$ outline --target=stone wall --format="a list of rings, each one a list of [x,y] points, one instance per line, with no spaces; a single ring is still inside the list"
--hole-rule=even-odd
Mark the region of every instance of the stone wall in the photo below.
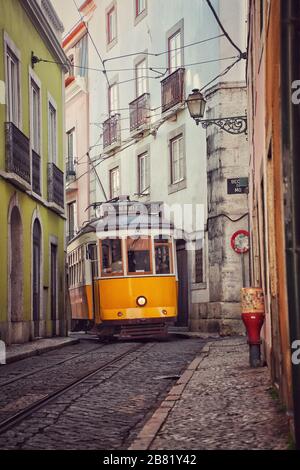
[[[231,178],[248,177],[248,167],[249,163],[247,138],[246,134],[236,135],[229,134],[215,125],[210,125],[207,130],[207,174],[208,196],[208,218],[207,222],[208,242],[208,268],[207,279],[209,291],[209,302],[193,304],[191,327],[195,330],[210,332],[218,332],[223,335],[243,333],[244,329],[241,319],[240,304],[240,288],[249,285],[249,255],[240,255],[234,252],[231,246],[231,237],[236,231],[241,229],[248,230],[248,194],[227,194],[227,179]],[[213,118],[245,115],[247,98],[244,83],[233,83],[219,84],[211,89],[206,95],[207,103],[207,118]]]

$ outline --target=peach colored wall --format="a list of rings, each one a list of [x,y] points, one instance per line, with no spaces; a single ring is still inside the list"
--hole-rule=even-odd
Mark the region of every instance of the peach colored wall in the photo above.
[[[89,162],[86,153],[89,147],[89,134],[88,111],[88,93],[82,90],[80,90],[77,94],[67,101],[66,106],[66,131],[67,131],[75,127],[76,151],[76,159],[79,163],[75,165],[76,173],[76,179],[74,183],[67,182],[68,189],[66,198],[68,203],[77,200],[77,219],[78,229],[86,221],[89,219],[89,211],[85,211],[89,204],[89,183],[90,179],[89,174]],[[71,87],[76,87],[76,82],[78,78],[67,87],[67,96],[71,91]]]
[[[291,380],[291,368],[289,339],[286,282],[284,224],[282,186],[283,178],[282,174],[280,92],[280,0],[264,1],[264,28],[260,34],[259,0],[251,0],[249,4],[249,54],[247,78],[249,94],[248,103],[249,127],[250,169],[251,178],[249,198],[253,240],[252,255],[253,284],[265,286],[266,320],[263,333],[267,361],[271,371],[273,380],[278,384],[282,398],[288,409],[292,407]],[[264,185],[264,195],[262,191],[262,180]]]

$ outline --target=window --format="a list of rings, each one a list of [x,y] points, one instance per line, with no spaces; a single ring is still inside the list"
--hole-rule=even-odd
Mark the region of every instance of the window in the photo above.
[[[182,66],[182,59],[181,38],[181,31],[179,30],[173,35],[168,39],[168,61],[169,73],[171,73]]]
[[[75,174],[75,159],[76,153],[75,149],[76,145],[76,139],[75,128],[74,128],[67,132],[67,147],[68,155],[67,168],[67,172],[70,176],[70,174]]]
[[[203,246],[200,248],[195,250],[195,283],[203,283],[204,281],[203,259]]]
[[[7,91],[7,105],[8,121],[11,122],[17,126],[19,126],[20,114],[20,101],[19,86],[20,88],[19,79],[19,61],[13,52],[12,52],[8,46],[6,49],[6,65],[7,75],[6,79]]]
[[[128,267],[128,274],[152,274],[151,251],[151,241],[149,237],[139,237],[134,239],[130,238],[127,239],[127,245]]]
[[[183,143],[183,135],[181,134],[170,141],[171,161],[171,184],[174,184],[184,179],[184,166]]]
[[[116,7],[114,6],[108,11],[107,16],[107,43],[109,44],[113,42],[117,37],[117,33],[116,14]]]
[[[264,0],[260,0],[260,6],[259,4],[260,10],[260,33],[262,33],[264,25]]]
[[[56,128],[57,123],[56,122],[56,110],[53,105],[49,102],[49,132],[48,136],[49,150],[49,162],[54,163],[56,163],[56,145],[57,141],[55,140],[57,139]]]
[[[148,160],[148,152],[146,152],[138,156],[138,193],[140,194],[144,193],[148,188],[149,190],[149,181]]]
[[[154,239],[155,253],[155,264],[156,274],[169,274],[173,271],[172,262],[172,254],[171,247],[172,247],[170,239]]]
[[[31,140],[31,145],[33,150],[38,154],[40,154],[40,97],[40,90],[38,86],[32,78],[31,80],[31,133],[32,131]]]
[[[146,7],[146,0],[135,0],[136,4],[136,17],[140,15],[141,13],[145,11]]]
[[[69,63],[70,64],[69,67],[69,76],[73,77],[75,75],[74,68],[74,54],[70,54],[68,57]]]
[[[70,240],[76,235],[78,227],[77,226],[77,203],[78,202],[74,201],[70,203],[69,203],[67,207],[67,222],[68,232],[67,237],[68,235],[68,240]]]
[[[116,84],[112,84],[108,89],[108,102],[109,114],[114,113],[116,113],[118,110],[118,85]]]
[[[118,197],[120,193],[120,181],[119,168],[117,167],[111,170],[110,171],[110,193],[111,199]]]
[[[144,59],[136,65],[136,94],[138,98],[140,96],[147,92],[147,76],[146,59]]]
[[[101,244],[102,262],[101,270],[103,276],[112,275],[122,275],[123,273],[122,248],[122,244],[120,239],[108,240],[102,240]]]

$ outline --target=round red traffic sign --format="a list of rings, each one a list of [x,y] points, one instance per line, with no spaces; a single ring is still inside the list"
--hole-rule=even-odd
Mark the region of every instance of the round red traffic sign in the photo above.
[[[249,232],[245,230],[239,230],[233,234],[231,238],[231,246],[234,251],[239,254],[243,254],[248,252],[249,250]]]

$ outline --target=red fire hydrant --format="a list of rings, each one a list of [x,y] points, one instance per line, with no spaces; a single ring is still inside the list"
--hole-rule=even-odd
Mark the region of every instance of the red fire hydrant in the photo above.
[[[261,343],[260,334],[265,318],[264,296],[262,288],[242,288],[241,291],[242,315],[242,319],[247,331],[249,350],[250,367],[257,367],[261,366],[261,354],[260,347]]]

